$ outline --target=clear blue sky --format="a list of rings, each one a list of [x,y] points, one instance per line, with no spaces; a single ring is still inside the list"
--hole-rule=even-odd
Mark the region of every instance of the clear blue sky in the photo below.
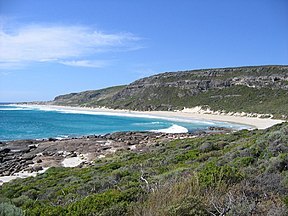
[[[288,65],[288,0],[282,0],[171,0],[145,0],[141,1],[131,0],[0,0],[0,101],[20,101],[51,100],[57,95],[67,93],[99,88],[128,83],[136,79],[162,72],[204,68],[276,64]]]

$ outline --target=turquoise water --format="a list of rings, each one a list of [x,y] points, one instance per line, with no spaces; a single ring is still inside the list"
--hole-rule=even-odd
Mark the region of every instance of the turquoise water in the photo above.
[[[193,121],[189,122],[173,121],[162,119],[137,117],[115,116],[99,114],[66,112],[62,110],[42,110],[33,108],[4,105],[0,105],[0,141],[27,139],[38,139],[54,137],[62,138],[67,137],[73,137],[96,134],[98,135],[121,131],[146,131],[166,129],[170,129],[171,132],[177,132],[172,130],[186,129],[190,132],[202,129],[206,129],[210,126],[221,126],[238,129],[243,128],[243,126],[239,125],[226,123],[205,121]]]

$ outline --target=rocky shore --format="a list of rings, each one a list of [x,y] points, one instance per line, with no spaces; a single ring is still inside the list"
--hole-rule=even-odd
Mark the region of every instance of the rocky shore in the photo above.
[[[144,152],[148,150],[149,146],[154,145],[162,145],[166,141],[176,139],[180,139],[203,136],[214,133],[226,133],[230,130],[223,128],[217,128],[211,127],[208,132],[200,131],[196,133],[183,133],[171,134],[163,133],[141,132],[119,132],[97,136],[98,135],[85,136],[78,138],[56,139],[52,138],[40,140],[21,140],[5,142],[0,142],[0,185],[2,176],[20,176],[19,173],[34,173],[48,168],[49,167],[75,167],[73,166],[83,167],[93,165],[93,162],[98,158],[106,157],[118,151],[125,151]]]

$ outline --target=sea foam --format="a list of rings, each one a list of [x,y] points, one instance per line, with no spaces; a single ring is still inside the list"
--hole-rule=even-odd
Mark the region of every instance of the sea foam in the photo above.
[[[187,133],[188,131],[188,129],[184,127],[180,126],[176,124],[174,124],[168,128],[165,129],[151,130],[151,132],[155,132],[168,133]]]

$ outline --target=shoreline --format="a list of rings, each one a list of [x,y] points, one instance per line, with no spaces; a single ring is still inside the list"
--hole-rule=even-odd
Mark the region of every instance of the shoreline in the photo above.
[[[0,176],[0,186],[4,183],[12,180],[16,178],[24,178],[44,172],[50,167],[55,166],[70,167],[81,166],[82,163],[86,164],[98,158],[101,158],[113,153],[120,149],[128,149],[131,151],[141,151],[148,147],[152,144],[158,142],[160,136],[165,140],[169,140],[177,138],[195,137],[195,134],[184,133],[168,133],[165,131],[156,133],[150,132],[122,132],[104,136],[84,136],[77,138],[37,140],[23,140],[20,142],[16,140],[4,142],[0,148],[2,154],[6,155],[5,151],[12,154],[14,148],[16,148],[16,153],[23,151],[23,155],[15,158],[27,158],[30,160],[25,169],[23,168],[17,172],[2,176]],[[249,127],[248,129],[264,129],[285,121],[268,118],[237,116],[233,116],[225,114],[209,114],[205,111],[199,108],[187,109],[180,111],[142,111],[116,110],[104,108],[73,107],[69,106],[43,105],[17,105],[14,106],[36,109],[63,111],[73,113],[100,114],[105,115],[112,115],[149,118],[167,119],[175,121],[189,122],[196,121],[213,121],[233,123]],[[27,156],[23,157],[27,150],[29,152]],[[26,169],[30,169],[34,172],[27,172]],[[118,141],[119,140],[127,140],[123,143]],[[124,136],[124,139],[119,139],[119,137]],[[131,137],[136,140],[131,142]],[[90,148],[96,148],[92,152]],[[147,144],[147,137],[150,143]],[[226,133],[224,131],[219,133]],[[16,161],[11,164],[19,162]]]
[[[239,114],[237,116],[230,114],[202,110],[201,107],[187,108],[180,111],[140,111],[111,109],[103,107],[98,108],[86,107],[63,106],[57,105],[22,105],[16,104],[15,106],[23,107],[27,107],[45,110],[52,110],[69,112],[74,113],[82,112],[88,114],[111,115],[133,117],[153,118],[164,119],[174,121],[186,122],[199,121],[214,121],[238,124],[240,125],[247,126],[252,129],[265,129],[277,124],[284,122],[284,120],[267,118],[244,116],[246,114]]]

